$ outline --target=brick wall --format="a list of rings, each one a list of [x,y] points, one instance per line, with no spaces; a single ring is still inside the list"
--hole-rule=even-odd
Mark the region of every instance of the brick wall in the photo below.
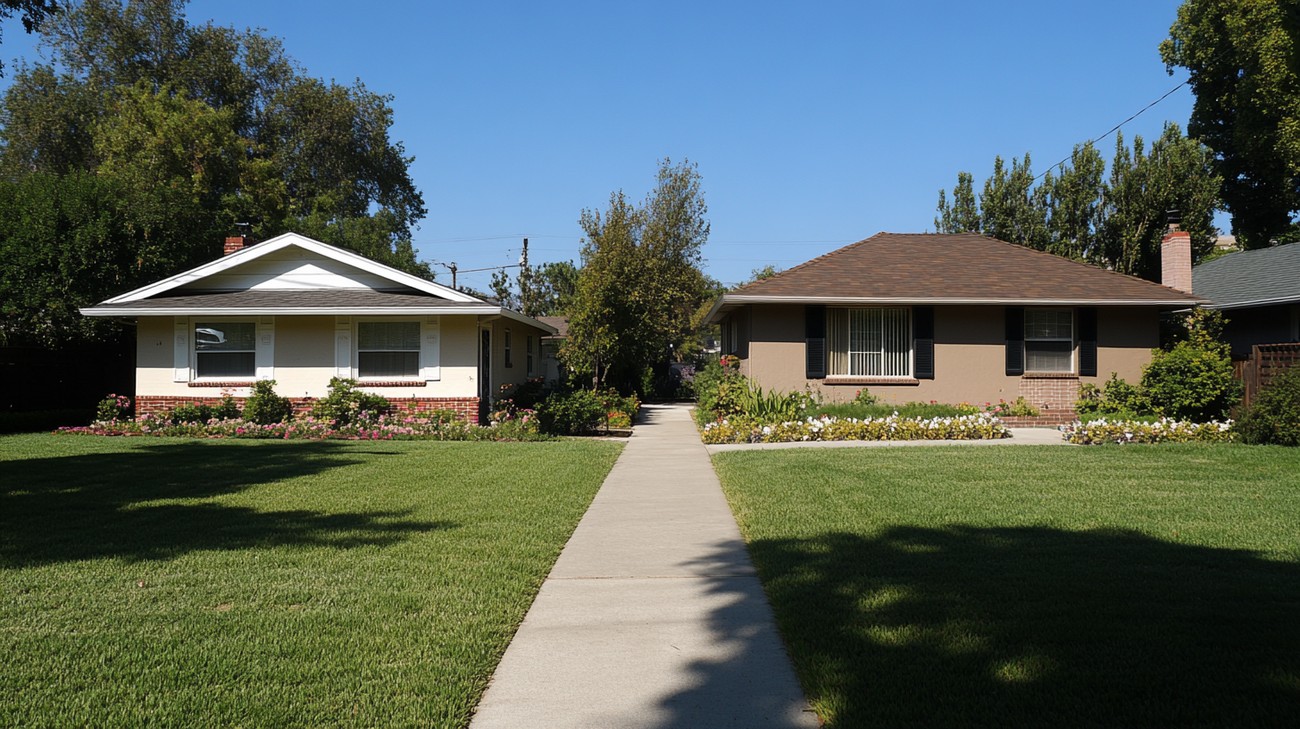
[[[479,398],[387,398],[396,411],[411,411],[423,413],[439,410],[453,410],[466,422],[477,423]],[[214,407],[221,402],[221,398],[215,397],[143,396],[138,396],[135,401],[135,411],[137,419],[146,415],[161,413],[185,404],[207,404]],[[308,412],[315,402],[315,398],[289,398],[293,406],[295,415],[302,415]],[[234,400],[242,407],[247,398],[235,396]]]
[[[1073,410],[1074,404],[1078,397],[1080,383],[1077,376],[1042,376],[1028,375],[1021,377],[1019,385],[1019,395],[1035,407],[1057,410]]]

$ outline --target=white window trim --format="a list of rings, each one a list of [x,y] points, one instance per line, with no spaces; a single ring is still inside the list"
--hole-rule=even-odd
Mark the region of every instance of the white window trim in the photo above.
[[[174,353],[176,361],[174,365],[174,381],[181,382],[206,383],[229,381],[266,380],[274,379],[274,316],[195,316],[186,318],[176,317]],[[199,377],[198,372],[198,359],[197,338],[193,333],[200,322],[253,324],[255,328],[254,353],[254,370],[252,374]]]
[[[1024,309],[1026,320],[1023,324],[1024,332],[1022,343],[1024,350],[1025,374],[1077,374],[1078,370],[1077,351],[1077,315],[1075,309],[1064,307],[1033,307]],[[1030,369],[1029,364],[1029,345],[1030,341],[1039,342],[1069,342],[1070,346],[1069,354],[1070,360],[1069,368],[1065,370],[1052,370]],[[1070,317],[1070,337],[1030,337],[1027,319],[1031,311],[1063,311],[1068,313]]]
[[[385,382],[397,380],[423,380],[427,382],[440,380],[440,316],[403,317],[399,316],[368,316],[346,317],[336,317],[335,336],[336,346],[335,357],[336,363],[335,370],[336,376],[354,379],[361,385],[371,382]],[[361,323],[396,322],[418,323],[420,327],[417,371],[414,375],[362,377],[360,373],[359,327]]]
[[[837,380],[860,380],[864,379],[879,380],[913,381],[915,372],[914,322],[911,307],[877,306],[860,306],[856,307],[827,307],[827,364],[826,379],[832,381]],[[904,334],[907,349],[906,353],[907,373],[896,375],[877,375],[836,373],[831,371],[835,359],[834,354],[830,349],[830,345],[833,340],[830,318],[832,309],[846,311],[845,322],[848,329],[844,334],[846,362],[852,363],[852,352],[870,353],[874,350],[852,350],[850,342],[851,338],[851,312],[855,310],[901,311],[906,319],[906,330]],[[881,354],[883,363],[884,354],[882,333],[882,349],[877,351]]]

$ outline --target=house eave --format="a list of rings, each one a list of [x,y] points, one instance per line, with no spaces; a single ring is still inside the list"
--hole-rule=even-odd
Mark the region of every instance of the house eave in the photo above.
[[[1234,302],[1223,304],[1209,303],[1205,307],[1217,310],[1227,310],[1289,304],[1300,302],[1300,295],[1289,295],[1291,296],[1278,297],[1239,302]]]
[[[440,307],[436,306],[422,307],[175,307],[159,308],[101,306],[81,308],[80,313],[86,316],[115,317],[172,316],[227,316],[310,315],[360,316],[369,315],[393,316],[408,315],[494,315],[503,313],[501,308],[492,306],[470,307]],[[546,329],[545,325],[537,323],[538,328]]]
[[[749,304],[812,304],[835,305],[990,305],[1013,306],[1109,306],[1180,307],[1185,308],[1211,303],[1203,298],[1179,299],[1168,299],[1064,298],[1056,299],[1003,297],[983,298],[961,297],[857,297],[742,295],[726,294],[721,297],[709,311],[706,321],[713,323],[719,314],[738,306]]]

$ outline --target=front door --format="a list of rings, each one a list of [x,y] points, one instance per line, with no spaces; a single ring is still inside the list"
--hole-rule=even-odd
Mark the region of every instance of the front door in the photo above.
[[[492,392],[491,387],[491,329],[481,329],[481,336],[479,372],[479,395],[478,414],[479,424],[487,425]]]

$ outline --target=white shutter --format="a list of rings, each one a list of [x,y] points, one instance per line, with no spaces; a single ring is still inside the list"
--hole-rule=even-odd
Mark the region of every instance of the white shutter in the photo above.
[[[256,331],[255,358],[255,372],[257,380],[274,380],[274,317],[266,316],[260,318],[257,324]]]
[[[173,382],[188,382],[190,378],[190,348],[189,344],[190,326],[188,319],[183,317],[174,317],[174,367]]]
[[[440,318],[435,316],[425,317],[421,324],[420,377],[426,381],[435,381],[440,380]]]
[[[349,317],[336,317],[335,338],[335,375],[342,378],[349,378],[353,376],[351,362],[352,358],[351,329],[351,322]]]

